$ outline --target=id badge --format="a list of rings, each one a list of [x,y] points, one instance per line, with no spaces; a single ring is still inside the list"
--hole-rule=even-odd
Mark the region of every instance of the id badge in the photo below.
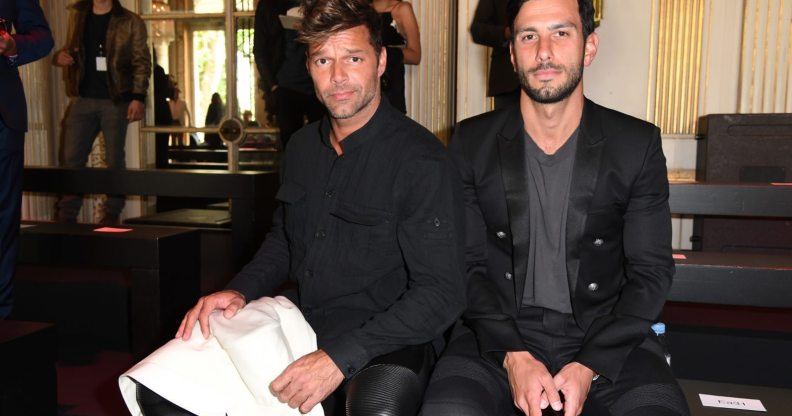
[[[107,70],[107,58],[102,56],[98,57],[96,57],[96,70],[99,72],[106,72]]]

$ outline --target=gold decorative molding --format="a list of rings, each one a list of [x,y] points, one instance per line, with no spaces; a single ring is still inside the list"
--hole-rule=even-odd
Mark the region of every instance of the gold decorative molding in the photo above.
[[[603,14],[603,10],[604,0],[593,0],[594,10],[594,15],[595,27],[599,27],[600,24],[602,19]]]
[[[444,143],[448,143],[454,114],[456,47],[455,39],[456,23],[455,2],[430,0],[413,0],[412,4],[418,21],[421,34],[422,59],[418,66],[406,65],[405,91],[408,115],[432,132]]]
[[[656,61],[656,74],[653,98],[653,121],[667,134],[691,134],[695,132],[698,113],[704,20],[704,10],[705,0],[659,0],[659,7],[653,7],[653,22],[657,20],[658,30]]]
[[[454,98],[454,112],[455,120],[459,121],[491,110],[493,99],[486,96],[487,76],[489,72],[490,54],[490,48],[482,45],[474,44],[469,29],[479,0],[458,0],[456,4],[456,48],[452,63],[456,68],[456,82]]]
[[[792,3],[788,0],[744,0],[742,29],[743,33],[741,49],[739,84],[739,103],[738,108],[740,113],[763,113],[790,112],[790,83],[792,79],[792,65],[790,65],[790,55],[792,51]]]

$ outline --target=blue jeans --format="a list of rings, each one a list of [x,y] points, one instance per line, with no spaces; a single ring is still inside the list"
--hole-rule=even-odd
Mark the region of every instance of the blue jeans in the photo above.
[[[99,132],[103,133],[105,141],[105,155],[107,167],[113,169],[125,169],[125,142],[127,127],[127,112],[129,101],[115,102],[108,99],[100,99],[77,97],[72,100],[65,116],[62,155],[62,166],[72,168],[85,167],[94,142]],[[63,195],[57,205],[58,210],[56,220],[66,222],[74,222],[82,205],[82,195]],[[124,206],[124,195],[108,195],[105,217],[118,217]]]

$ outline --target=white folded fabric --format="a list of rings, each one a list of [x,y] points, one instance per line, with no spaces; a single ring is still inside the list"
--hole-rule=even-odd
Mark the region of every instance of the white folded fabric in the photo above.
[[[197,322],[190,340],[173,339],[119,377],[119,387],[132,416],[142,415],[136,398],[136,381],[177,405],[199,416],[271,415],[279,416],[300,415],[299,411],[279,402],[269,389],[269,385],[293,360],[316,350],[316,335],[297,307],[284,297],[258,299],[251,302],[230,319],[225,319],[220,311],[212,312],[209,322],[212,334],[208,340],[204,339]],[[317,405],[308,415],[324,416],[321,405]]]

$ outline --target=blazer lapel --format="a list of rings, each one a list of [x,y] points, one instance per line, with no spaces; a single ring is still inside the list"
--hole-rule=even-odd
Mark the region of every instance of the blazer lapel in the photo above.
[[[515,304],[518,308],[521,303],[525,282],[529,241],[529,208],[526,176],[525,153],[523,134],[524,129],[520,112],[519,106],[514,106],[497,137],[501,171],[505,194],[513,250],[512,255],[513,271],[514,275],[512,279],[515,286]]]
[[[584,231],[588,211],[597,182],[604,144],[601,122],[594,103],[586,99],[579,134],[570,188],[567,216],[566,241],[566,252],[567,274],[571,296],[574,297],[579,268],[580,258],[579,248]]]

